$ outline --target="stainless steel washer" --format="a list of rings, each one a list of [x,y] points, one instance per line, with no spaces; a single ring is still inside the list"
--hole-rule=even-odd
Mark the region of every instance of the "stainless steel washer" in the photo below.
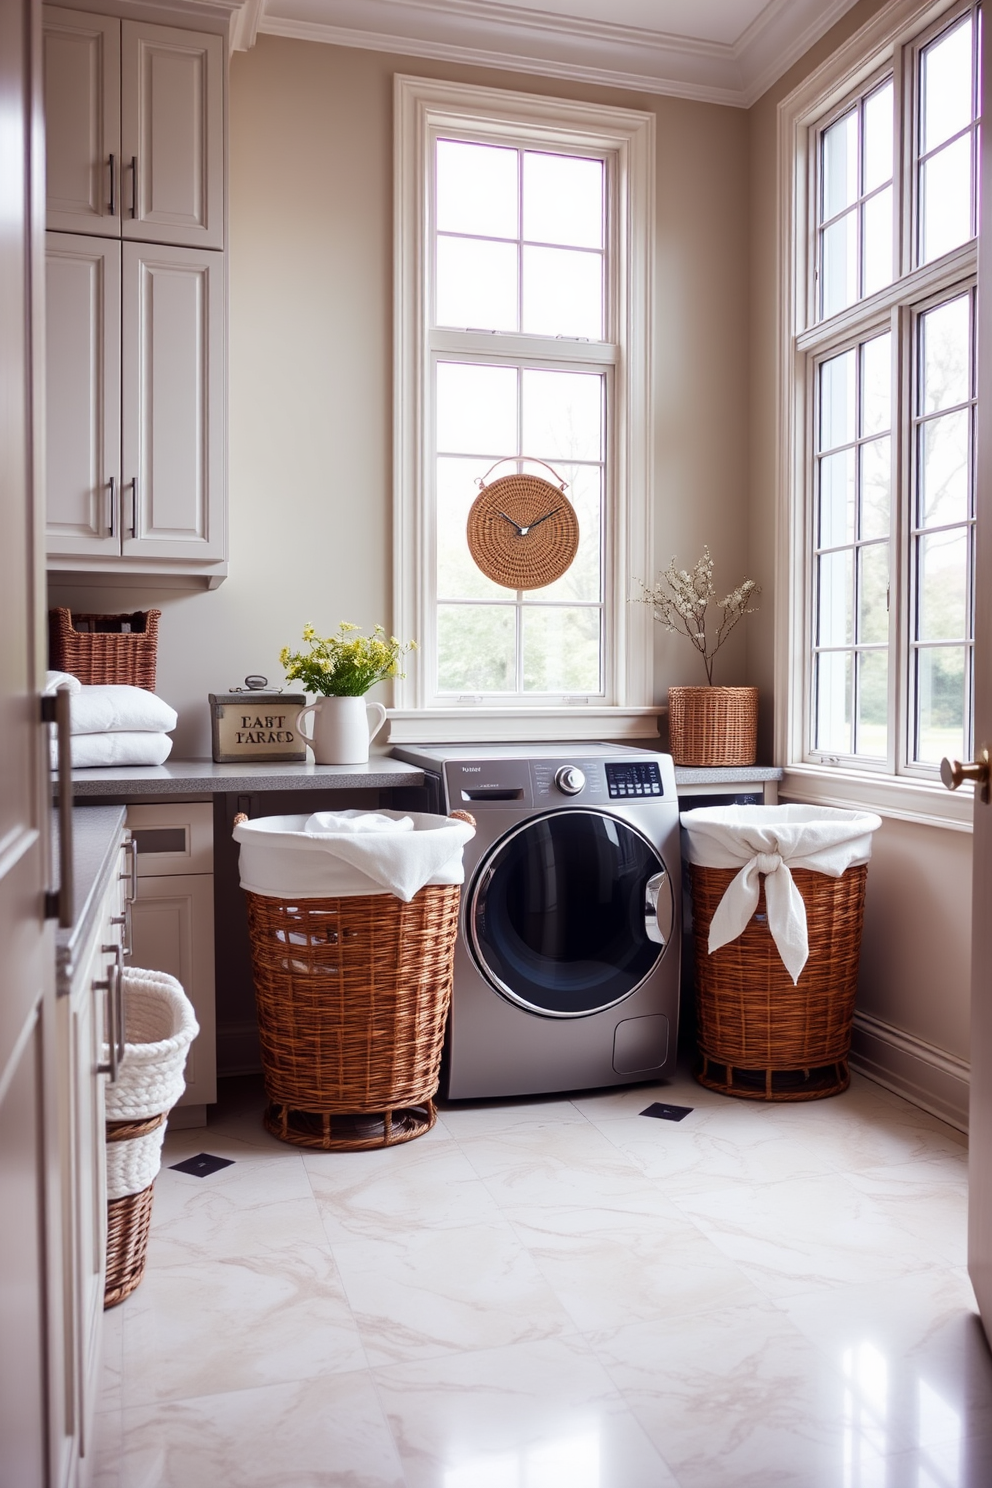
[[[584,744],[396,747],[393,754],[425,770],[433,810],[445,813],[460,807],[477,817],[477,835],[466,849],[466,874],[446,1056],[444,1093],[455,1099],[601,1087],[659,1078],[674,1067],[677,1037],[680,944],[679,811],[671,757],[621,746]]]

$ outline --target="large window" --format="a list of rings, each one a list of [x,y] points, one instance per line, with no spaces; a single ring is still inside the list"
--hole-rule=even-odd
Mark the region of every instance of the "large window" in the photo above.
[[[417,734],[416,712],[438,715],[471,717],[465,737],[547,729],[549,715],[569,715],[560,733],[598,732],[608,712],[642,733],[650,701],[649,632],[626,598],[650,533],[648,326],[651,241],[651,116],[400,77],[397,81],[397,629],[417,635],[421,648],[400,693],[394,736]],[[541,589],[514,590],[498,584],[474,563],[466,531],[469,512],[483,485],[514,472],[542,476],[570,502],[578,517],[579,548],[567,572]]]
[[[814,764],[928,778],[945,754],[967,759],[972,745],[976,273],[981,7],[958,4],[925,30],[895,36],[874,63],[861,61],[859,84],[803,126],[796,144],[806,161],[806,186],[797,193],[794,248],[805,293],[797,296],[793,399],[797,433],[795,577],[804,574],[804,602],[793,611],[806,633],[804,675],[794,675],[791,757]]]

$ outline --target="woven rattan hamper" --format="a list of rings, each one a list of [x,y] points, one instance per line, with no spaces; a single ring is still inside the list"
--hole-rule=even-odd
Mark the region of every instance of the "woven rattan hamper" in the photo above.
[[[792,875],[806,907],[809,959],[794,986],[768,928],[763,884],[756,912],[740,937],[710,954],[708,948],[710,921],[737,870],[687,865],[692,894],[700,1084],[730,1095],[758,1100],[797,1101],[827,1097],[847,1089],[850,1079],[848,1063],[854,1012],[867,873],[867,863],[850,867],[838,878],[797,868]]]
[[[265,1126],[274,1136],[294,1145],[323,1150],[363,1150],[399,1144],[422,1135],[434,1125],[444,1031],[450,1002],[460,896],[458,884],[427,884],[407,902],[389,893],[292,899],[245,891],[266,1095]],[[452,814],[474,825],[466,813]]]

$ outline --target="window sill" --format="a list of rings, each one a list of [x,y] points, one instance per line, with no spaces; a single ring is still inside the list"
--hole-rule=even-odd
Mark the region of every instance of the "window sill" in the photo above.
[[[798,763],[785,766],[779,792],[782,801],[871,810],[884,817],[970,833],[972,828],[974,788],[966,783],[958,792],[948,792],[940,783],[861,772],[813,764]]]
[[[589,706],[534,708],[461,705],[448,708],[398,709],[389,711],[389,743],[519,742],[593,740],[624,742],[654,740],[658,733],[658,717],[667,710],[658,706],[645,707]]]

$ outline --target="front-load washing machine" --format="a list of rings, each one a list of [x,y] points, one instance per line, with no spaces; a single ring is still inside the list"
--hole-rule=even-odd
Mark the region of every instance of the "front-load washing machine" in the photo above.
[[[394,755],[424,769],[433,811],[468,810],[477,821],[477,834],[467,847],[443,1090],[450,1099],[541,1093],[624,1084],[663,1077],[675,1064],[679,997],[680,907],[679,809],[671,757],[621,746],[582,743],[514,746],[414,746],[393,748]]]

